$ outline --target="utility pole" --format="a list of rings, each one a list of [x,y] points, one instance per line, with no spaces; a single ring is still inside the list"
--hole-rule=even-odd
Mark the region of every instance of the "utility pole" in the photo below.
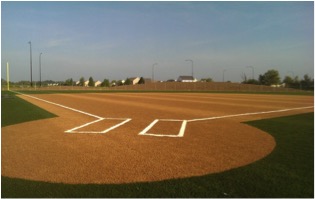
[[[184,61],[190,61],[192,65],[192,77],[194,77],[194,69],[193,60],[189,59]]]
[[[247,68],[252,68],[252,79],[256,79],[254,77],[254,67],[252,66],[247,66]]]
[[[158,64],[156,63],[155,62],[152,66],[152,82],[154,82],[154,66]]]
[[[224,81],[224,74],[226,71],[226,69],[224,69],[223,72],[223,83]]]
[[[32,78],[32,52],[31,41],[27,42],[30,44],[30,75],[31,83],[31,87],[33,87]]]

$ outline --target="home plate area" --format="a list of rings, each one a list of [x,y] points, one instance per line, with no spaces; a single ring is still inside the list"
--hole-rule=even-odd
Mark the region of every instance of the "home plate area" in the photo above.
[[[187,122],[186,120],[181,120],[161,119],[156,119],[148,126],[142,131],[138,134],[141,135],[155,136],[164,137],[183,137],[184,135],[185,130]]]
[[[141,135],[152,136],[163,137],[183,137],[185,130],[187,122],[186,120],[159,119],[156,119],[138,134]],[[127,123],[133,119],[127,118],[100,118],[98,119],[73,128],[69,130],[65,131],[65,133],[91,133],[104,134],[109,132]]]
[[[132,119],[126,118],[100,118],[98,119],[93,121],[71,129],[64,132],[69,133],[103,133],[103,134],[115,129],[122,125],[123,125],[130,121]]]

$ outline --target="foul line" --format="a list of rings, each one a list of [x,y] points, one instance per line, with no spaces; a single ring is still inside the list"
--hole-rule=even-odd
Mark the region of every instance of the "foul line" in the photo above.
[[[310,106],[308,107],[301,107],[288,109],[284,109],[271,111],[255,112],[249,113],[237,114],[231,115],[219,116],[215,117],[203,118],[187,120],[187,122],[203,121],[210,120],[226,118],[236,117],[245,116],[253,115],[266,114],[273,113],[286,112],[296,110],[305,109],[314,108],[314,106]]]
[[[162,137],[183,137],[184,135],[187,123],[190,122],[204,121],[217,119],[228,118],[246,116],[252,115],[267,114],[273,113],[286,112],[296,110],[305,109],[314,108],[314,106],[311,106],[307,107],[302,107],[286,109],[277,110],[269,111],[258,112],[246,113],[230,115],[220,116],[205,118],[193,119],[189,120],[169,119],[156,119],[149,125],[143,130],[138,134],[140,135],[144,135]],[[160,134],[147,133],[151,128],[159,122],[160,121],[172,121],[176,122],[181,121],[182,123],[180,130],[178,135]]]
[[[45,102],[51,104],[67,109],[77,112],[93,117],[100,119],[104,119],[102,117],[95,115],[82,111],[69,107],[59,104],[52,102],[39,98],[29,95],[14,91],[10,91],[13,92],[23,95],[24,95],[31,98],[37,99],[37,100]]]
[[[310,106],[306,107],[302,107],[286,109],[277,110],[269,111],[256,112],[237,114],[220,116],[204,118],[200,118],[187,120],[173,119],[156,119],[151,123],[143,130],[137,135],[145,135],[161,137],[183,137],[185,132],[186,126],[188,122],[192,122],[212,120],[226,118],[239,117],[244,116],[275,113],[283,112],[287,112],[289,111],[305,109],[314,108],[314,106]],[[51,104],[67,109],[83,114],[93,117],[98,119],[91,122],[86,123],[82,125],[76,127],[69,130],[65,131],[67,133],[106,133],[118,127],[123,125],[131,120],[130,118],[105,118],[82,111],[72,108],[59,104],[42,99],[29,95],[14,91],[10,91],[12,92],[27,96],[28,97]],[[160,121],[182,122],[179,132],[177,135],[163,134],[154,134],[146,133],[155,125]],[[101,121],[106,119],[111,120],[123,120],[123,121],[109,128],[99,132],[93,131],[76,131],[76,130]]]
[[[69,107],[56,103],[39,98],[33,96],[18,92],[10,90],[12,92],[26,96],[34,99],[58,106],[72,111],[87,115],[98,119],[92,121],[65,131],[65,133],[103,133],[103,134],[108,132],[128,122],[132,119],[128,118],[105,118],[89,113],[79,110]],[[101,121],[106,119],[113,120],[124,120],[124,121],[119,123],[119,124],[113,126],[100,132],[94,131],[74,131],[79,129]]]

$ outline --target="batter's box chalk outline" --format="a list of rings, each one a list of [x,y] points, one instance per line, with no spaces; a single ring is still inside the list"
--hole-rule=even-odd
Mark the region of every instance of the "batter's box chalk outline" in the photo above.
[[[187,123],[187,120],[182,120],[166,119],[155,119],[152,123],[148,125],[145,129],[141,131],[138,135],[157,136],[155,137],[183,137],[184,135]],[[156,134],[148,133],[148,132],[155,124],[159,122],[160,121],[169,121],[178,122],[182,122],[182,124],[180,128],[179,133],[177,135],[161,134]]]
[[[98,119],[84,124],[76,127],[69,130],[65,131],[65,133],[92,133],[103,134],[108,133],[108,132],[113,130],[127,123],[133,119],[127,118],[100,118]],[[77,130],[82,128],[101,121],[104,120],[121,120],[123,121],[102,131],[79,131]]]

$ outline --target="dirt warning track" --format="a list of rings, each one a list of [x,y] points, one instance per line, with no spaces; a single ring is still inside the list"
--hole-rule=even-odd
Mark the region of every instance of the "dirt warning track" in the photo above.
[[[2,175],[13,177],[52,182],[75,183],[120,183],[152,181],[203,175],[211,173],[220,172],[252,163],[271,153],[276,144],[275,140],[268,134],[240,122],[246,121],[313,111],[313,96],[256,95],[234,94],[142,93],[104,93],[102,94],[63,94],[31,95],[36,98],[20,95],[20,97],[59,116],[55,118],[23,123],[2,128]]]

